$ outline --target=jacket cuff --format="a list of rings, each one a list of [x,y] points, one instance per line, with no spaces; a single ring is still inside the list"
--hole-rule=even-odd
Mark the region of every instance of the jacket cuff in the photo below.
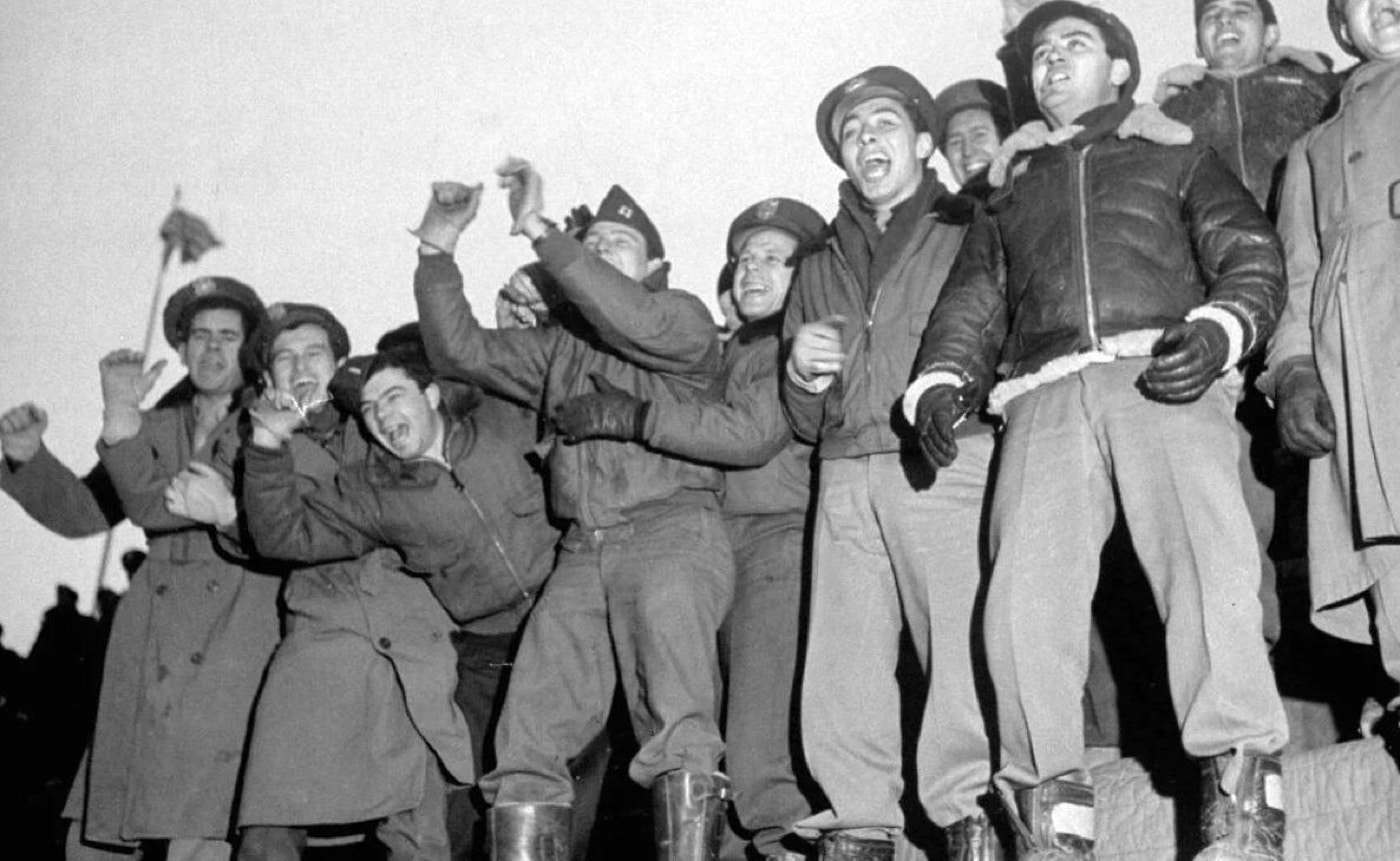
[[[584,248],[579,241],[558,230],[550,230],[532,243],[540,261],[552,273],[560,271],[584,255]]]
[[[917,409],[918,401],[925,392],[937,386],[944,385],[960,388],[967,382],[955,372],[936,370],[927,372],[912,382],[905,391],[902,400],[902,408],[905,419],[911,427],[916,427]]]
[[[797,372],[790,356],[786,366],[786,372],[790,381],[800,389],[814,395],[824,393],[830,386],[835,377],[834,373],[820,376],[810,381],[804,380]]]
[[[1204,319],[1219,324],[1226,333],[1228,341],[1227,358],[1220,369],[1223,373],[1238,364],[1244,353],[1245,332],[1243,323],[1236,313],[1220,305],[1208,304],[1197,307],[1187,314],[1186,321],[1191,322]]]

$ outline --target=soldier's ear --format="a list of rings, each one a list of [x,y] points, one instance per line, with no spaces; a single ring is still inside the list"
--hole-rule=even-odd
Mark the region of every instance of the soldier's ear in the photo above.
[[[920,161],[925,161],[931,157],[935,148],[932,135],[928,132],[919,132],[916,138],[915,154]]]
[[[436,382],[430,384],[424,389],[424,393],[432,410],[436,411],[440,407],[442,397],[440,388]]]
[[[646,275],[649,276],[653,274],[661,268],[665,263],[665,261],[659,258],[651,258],[647,260],[646,269]]]
[[[1278,25],[1274,24],[1266,25],[1263,33],[1262,46],[1266,53],[1272,50],[1279,43],[1280,37],[1280,31]]]
[[[1132,70],[1131,64],[1126,59],[1120,58],[1116,58],[1111,61],[1110,72],[1110,81],[1113,86],[1120,87],[1126,83],[1131,76]]]

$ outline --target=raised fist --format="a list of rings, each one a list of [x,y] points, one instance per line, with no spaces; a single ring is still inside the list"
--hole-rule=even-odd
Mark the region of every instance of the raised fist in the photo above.
[[[511,235],[518,235],[524,231],[524,224],[530,215],[540,215],[544,210],[543,187],[542,178],[529,161],[515,156],[509,156],[495,169],[500,187],[507,189],[509,211],[513,221]]]
[[[476,216],[483,191],[482,183],[470,187],[457,181],[432,182],[430,199],[419,227],[409,232],[415,236],[425,245],[447,254],[452,254],[461,234]]]
[[[27,462],[34,457],[42,446],[42,436],[48,426],[48,417],[43,409],[32,403],[24,403],[5,412],[0,418],[0,451],[6,459],[19,463]]]

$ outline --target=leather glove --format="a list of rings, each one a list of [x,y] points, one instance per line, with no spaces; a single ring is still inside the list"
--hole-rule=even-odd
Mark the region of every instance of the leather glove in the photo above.
[[[591,373],[590,378],[599,392],[572,397],[560,404],[553,416],[553,423],[566,442],[571,444],[594,439],[605,439],[627,441],[645,441],[645,424],[652,402],[640,399],[608,382],[601,374]]]
[[[1152,349],[1153,359],[1141,377],[1142,388],[1149,397],[1165,403],[1187,403],[1197,400],[1221,374],[1229,353],[1229,338],[1223,326],[1207,318],[1169,326]]]
[[[572,208],[564,221],[564,229],[566,233],[581,241],[588,228],[594,219],[594,215],[590,207],[586,203]]]
[[[961,389],[950,385],[938,385],[928,389],[920,396],[916,409],[916,425],[917,437],[921,451],[928,463],[936,469],[952,465],[959,451],[955,438],[955,427],[968,411],[970,406],[966,393]]]
[[[457,182],[434,182],[429,202],[419,227],[409,232],[418,238],[423,243],[451,256],[461,234],[476,216],[483,190],[483,185],[468,186]]]
[[[530,215],[542,216],[544,204],[542,178],[528,160],[512,156],[507,158],[495,169],[500,187],[507,189],[509,211],[513,220],[510,236],[518,235],[524,231],[525,222]]]
[[[1315,370],[1309,367],[1301,367],[1288,372],[1276,389],[1277,424],[1280,441],[1290,452],[1306,458],[1318,458],[1334,450],[1336,439],[1335,416],[1329,399]]]

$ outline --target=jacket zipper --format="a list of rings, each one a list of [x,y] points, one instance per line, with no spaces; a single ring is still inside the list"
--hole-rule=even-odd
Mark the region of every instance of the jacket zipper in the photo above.
[[[1086,170],[1088,154],[1093,145],[1089,144],[1077,153],[1074,164],[1074,187],[1072,191],[1076,201],[1080,250],[1081,274],[1084,290],[1086,324],[1092,347],[1097,350],[1100,345],[1096,318],[1094,294],[1090,269]]]
[[[1230,90],[1233,103],[1232,107],[1235,117],[1234,130],[1235,134],[1236,154],[1238,162],[1238,175],[1243,183],[1248,184],[1249,179],[1245,162],[1244,126],[1239,89],[1239,77],[1230,77]]]
[[[501,558],[520,592],[527,601],[531,600],[533,596],[523,582],[510,558],[500,541],[498,536],[478,503],[453,471],[449,469],[448,472],[451,477],[456,488],[468,502],[480,520],[496,551]]]

